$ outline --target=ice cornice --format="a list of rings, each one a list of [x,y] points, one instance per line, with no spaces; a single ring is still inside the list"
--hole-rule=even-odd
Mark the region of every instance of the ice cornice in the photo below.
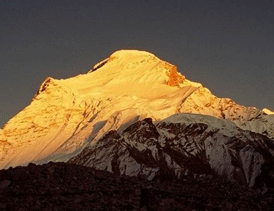
[[[261,110],[263,111],[262,112],[265,114],[270,115],[274,115],[274,111],[272,111],[266,108],[265,108]]]

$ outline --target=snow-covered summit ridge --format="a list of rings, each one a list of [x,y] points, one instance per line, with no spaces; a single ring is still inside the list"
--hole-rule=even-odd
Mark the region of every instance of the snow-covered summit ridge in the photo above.
[[[0,152],[0,168],[6,168],[10,166],[25,165],[30,162],[43,163],[51,160],[66,161],[81,151],[85,147],[94,143],[110,130],[121,130],[141,119],[149,117],[156,121],[161,121],[177,113],[191,113],[211,116],[215,119],[225,119],[232,122],[243,129],[266,135],[270,138],[274,138],[274,115],[265,115],[262,111],[252,107],[246,107],[236,104],[233,100],[225,98],[217,98],[206,88],[202,84],[189,81],[178,71],[176,66],[162,60],[148,52],[133,50],[122,50],[114,53],[108,58],[95,65],[93,69],[86,74],[79,75],[75,77],[60,80],[49,77],[44,81],[30,104],[6,124],[0,134],[1,147]],[[207,118],[209,123],[214,120]]]
[[[171,64],[167,62],[162,61],[154,55],[150,53],[144,51],[132,50],[121,50],[114,53],[108,58],[102,61],[95,65],[91,71],[88,72],[90,73],[96,71],[102,67],[104,66],[105,68],[108,66],[112,67],[112,65],[118,66],[116,64],[120,65],[120,71],[125,71],[127,70],[132,71],[137,74],[141,71],[137,68],[140,68],[140,66],[143,70],[145,66],[148,66],[148,68],[144,70],[149,71],[153,69],[157,70],[162,69],[166,70],[166,73],[165,73],[168,78],[166,78],[166,84],[172,86],[181,86],[184,81],[185,81],[185,77],[178,72],[176,66]],[[152,66],[150,65],[154,65],[154,67]]]
[[[108,63],[108,64],[113,61],[115,61],[118,63],[122,63],[124,64],[130,62],[128,61],[132,61],[132,59],[137,60],[144,62],[150,62],[149,57],[150,59],[159,60],[156,56],[150,53],[145,51],[133,50],[119,50],[110,55],[107,59],[105,59],[98,63],[94,65],[93,69],[89,72],[93,72],[96,68],[97,69],[101,67],[105,64]],[[148,58],[148,59],[144,59],[144,58]]]
[[[274,111],[272,111],[266,108],[265,108],[262,110],[265,114],[270,115],[274,115]]]

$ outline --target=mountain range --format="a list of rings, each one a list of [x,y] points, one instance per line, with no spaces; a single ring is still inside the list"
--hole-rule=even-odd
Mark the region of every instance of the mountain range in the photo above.
[[[274,112],[266,108],[262,110],[256,108],[239,105],[231,99],[225,98],[218,98],[200,83],[190,81],[178,71],[176,66],[160,59],[148,52],[135,50],[119,50],[94,66],[88,73],[65,79],[59,80],[49,77],[44,80],[30,104],[6,123],[0,131],[0,169],[30,164],[31,163],[40,164],[51,162],[65,162],[87,166],[100,170],[106,170],[119,175],[140,176],[152,180],[160,175],[165,175],[181,178],[185,176],[200,177],[207,175],[218,175],[223,176],[229,180],[252,187],[265,175],[272,180],[274,176]]]

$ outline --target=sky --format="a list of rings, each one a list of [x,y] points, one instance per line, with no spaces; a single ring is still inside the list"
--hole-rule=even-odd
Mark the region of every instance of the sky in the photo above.
[[[144,50],[152,53],[161,59],[176,65],[178,69],[187,79],[201,83],[217,96],[231,98],[242,105],[274,110],[274,15],[274,1],[268,0],[217,0],[213,1],[201,0],[116,0],[59,0],[55,1],[45,0],[30,0],[26,1],[16,0],[0,0],[0,127],[29,104],[41,84],[47,76],[59,79],[66,78],[86,73],[97,63],[106,58],[114,52],[121,49],[133,49]]]

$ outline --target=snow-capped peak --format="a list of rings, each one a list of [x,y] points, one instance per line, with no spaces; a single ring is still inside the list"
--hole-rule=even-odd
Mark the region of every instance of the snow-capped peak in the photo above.
[[[6,168],[10,166],[24,165],[30,162],[42,163],[51,160],[66,161],[80,152],[86,146],[94,143],[111,130],[121,130],[140,119],[149,117],[156,121],[161,121],[177,113],[192,113],[211,116],[220,119],[226,119],[235,123],[238,127],[267,135],[270,139],[274,137],[274,120],[271,115],[267,120],[263,121],[266,115],[261,115],[262,111],[255,108],[241,106],[229,99],[218,98],[199,83],[189,81],[178,71],[176,66],[162,60],[148,52],[133,50],[121,50],[114,53],[108,58],[96,64],[93,69],[86,74],[79,75],[71,78],[58,80],[48,77],[41,85],[36,96],[32,100],[31,104],[10,120],[0,132],[0,136],[3,146],[0,150],[0,168]],[[207,122],[212,121],[207,117]]]

